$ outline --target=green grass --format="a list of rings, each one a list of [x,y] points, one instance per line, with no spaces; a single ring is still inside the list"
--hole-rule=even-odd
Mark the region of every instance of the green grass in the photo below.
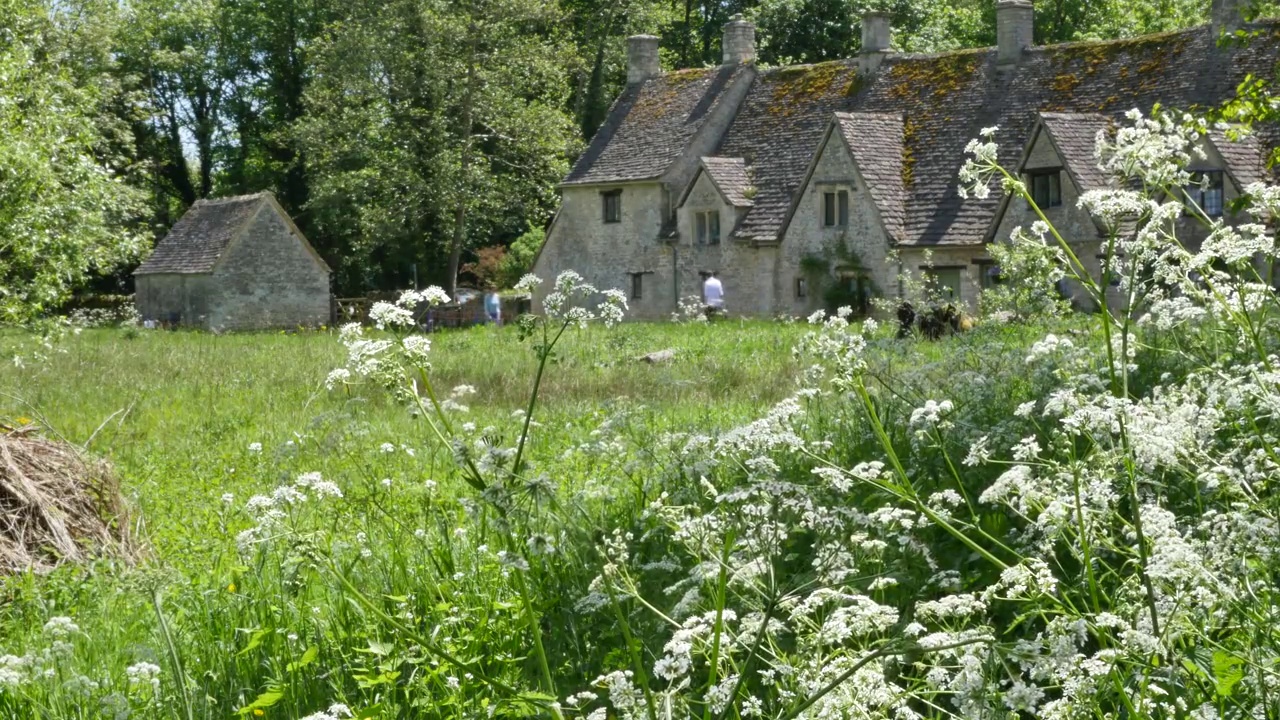
[[[0,418],[36,417],[57,435],[114,461],[128,495],[140,510],[155,556],[176,560],[193,540],[192,528],[207,528],[217,515],[224,492],[241,497],[273,488],[277,477],[261,477],[247,446],[260,442],[268,456],[288,453],[290,441],[341,422],[358,422],[369,442],[420,445],[428,439],[422,426],[380,392],[360,393],[355,399],[324,389],[324,376],[344,361],[344,348],[328,333],[215,335],[192,332],[90,330],[63,340],[47,362],[0,369]],[[649,407],[659,428],[709,431],[734,424],[784,396],[793,388],[795,368],[789,351],[803,328],[761,321],[700,325],[629,324],[611,331],[592,327],[564,342],[543,388],[541,451],[564,443],[587,425],[599,410],[623,399]],[[478,390],[468,401],[481,423],[498,420],[527,402],[535,358],[513,327],[444,332],[433,336],[433,366],[438,388],[469,384]],[[30,337],[11,333],[0,340],[2,356],[29,351]],[[666,348],[676,349],[676,360],[664,366],[637,362],[638,355]],[[199,555],[185,559],[198,564],[205,560]]]
[[[712,435],[754,419],[796,389],[800,367],[791,350],[808,328],[798,324],[735,321],[705,325],[637,324],[573,331],[558,345],[544,382],[530,452],[534,467],[511,492],[520,512],[497,514],[461,481],[451,456],[425,425],[378,388],[326,391],[323,378],[346,359],[333,333],[211,335],[189,332],[90,330],[61,339],[43,361],[31,359],[36,339],[20,333],[0,334],[0,356],[25,355],[27,363],[0,367],[0,422],[34,417],[54,434],[112,461],[136,515],[146,557],[134,568],[109,559],[84,567],[64,566],[48,576],[19,575],[0,580],[0,656],[44,653],[50,640],[39,629],[51,616],[70,615],[82,629],[72,655],[57,662],[57,682],[33,683],[17,696],[0,691],[0,717],[91,718],[114,696],[126,697],[136,716],[183,720],[224,718],[262,698],[277,699],[260,709],[269,718],[300,718],[341,700],[374,718],[481,716],[502,697],[477,679],[481,673],[525,690],[540,687],[549,673],[561,696],[584,688],[601,671],[626,665],[619,626],[606,614],[575,611],[600,569],[600,540],[614,528],[644,528],[647,504],[664,491],[698,493],[707,453],[682,451],[686,435]],[[887,328],[867,352],[871,378],[884,381],[886,419],[901,436],[909,410],[955,382],[992,397],[983,404],[998,416],[1014,396],[984,378],[1017,377],[1026,341],[1041,334],[1037,327],[995,327],[938,343],[893,341]],[[475,387],[467,417],[499,446],[512,446],[536,367],[533,350],[511,326],[432,335],[432,382],[442,393],[461,383]],[[290,509],[291,534],[238,548],[236,535],[254,524],[245,502],[315,471],[342,487],[342,500]],[[851,464],[865,457],[869,438],[834,406],[812,419],[830,427]],[[512,572],[498,551],[519,551],[530,536],[548,537],[558,551],[524,574]],[[156,698],[128,684],[124,669],[140,661],[162,667],[162,689]],[[451,685],[461,672],[420,649],[428,641],[470,664],[472,678]],[[528,614],[535,614],[550,668],[538,671]],[[660,647],[664,628],[635,620],[642,641]],[[669,365],[639,362],[639,355],[670,347],[676,354]],[[91,677],[99,688],[81,697],[65,687]],[[520,716],[529,709],[507,703],[501,711]]]

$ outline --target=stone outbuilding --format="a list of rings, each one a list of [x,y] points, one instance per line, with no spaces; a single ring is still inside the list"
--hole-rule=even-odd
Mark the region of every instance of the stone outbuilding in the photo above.
[[[324,325],[330,321],[330,269],[269,192],[198,201],[187,211],[134,274],[136,283],[136,306],[141,318],[163,324],[192,326],[215,330],[241,330]]]

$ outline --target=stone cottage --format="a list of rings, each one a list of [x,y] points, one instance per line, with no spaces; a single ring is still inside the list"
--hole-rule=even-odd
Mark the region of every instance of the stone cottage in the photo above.
[[[330,270],[269,191],[258,194],[197,201],[158,244],[150,257],[135,272],[137,310],[144,320],[218,330],[236,330],[323,325],[330,321]]]
[[[1230,98],[1246,74],[1271,78],[1280,56],[1280,22],[1249,24],[1260,35],[1247,44],[1218,42],[1224,31],[1243,27],[1236,0],[1214,0],[1212,24],[1189,30],[1115,41],[1034,46],[1032,5],[1028,0],[997,0],[997,47],[936,54],[894,53],[888,15],[870,12],[862,20],[862,53],[849,60],[761,70],[755,66],[755,27],[738,17],[723,27],[723,64],[714,68],[660,72],[656,36],[628,38],[628,84],[595,137],[561,185],[562,203],[533,269],[545,279],[571,268],[599,287],[626,291],[635,317],[661,318],[674,311],[680,298],[700,294],[702,277],[714,272],[722,279],[730,312],[743,315],[802,314],[837,303],[865,308],[872,297],[901,298],[909,279],[927,279],[971,307],[985,285],[998,279],[985,248],[1029,220],[1026,203],[1002,199],[998,188],[986,199],[960,197],[958,171],[966,159],[964,146],[984,128],[996,125],[1001,164],[1022,174],[1035,196],[1099,271],[1100,228],[1074,204],[1079,194],[1106,182],[1092,156],[1097,131],[1111,129],[1129,108],[1208,108]],[[1206,206],[1221,211],[1249,180],[1263,177],[1264,148],[1276,145],[1273,129],[1265,128],[1244,143],[1210,136],[1201,168]]]

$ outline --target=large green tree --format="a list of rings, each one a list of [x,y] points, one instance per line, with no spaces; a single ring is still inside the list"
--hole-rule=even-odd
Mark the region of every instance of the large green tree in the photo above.
[[[316,53],[316,74],[307,94],[307,115],[297,128],[312,170],[312,217],[322,233],[344,249],[339,265],[347,285],[405,281],[410,263],[432,268],[434,277],[453,289],[465,248],[519,235],[529,220],[542,221],[554,204],[554,186],[566,170],[565,152],[575,133],[565,108],[566,84],[556,5],[540,0],[388,0],[369,4],[332,29]]]
[[[111,60],[99,44],[108,9],[30,0],[0,0],[0,318],[18,322],[56,307],[93,274],[107,272],[137,255],[140,237],[133,231],[141,208],[139,192],[123,180],[129,159],[127,139],[110,114]]]

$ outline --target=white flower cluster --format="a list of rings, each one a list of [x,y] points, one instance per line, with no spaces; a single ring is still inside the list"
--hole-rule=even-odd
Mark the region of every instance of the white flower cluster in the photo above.
[[[305,716],[300,720],[346,720],[354,717],[354,714],[347,705],[339,703],[333,703],[327,710],[321,711]]]

